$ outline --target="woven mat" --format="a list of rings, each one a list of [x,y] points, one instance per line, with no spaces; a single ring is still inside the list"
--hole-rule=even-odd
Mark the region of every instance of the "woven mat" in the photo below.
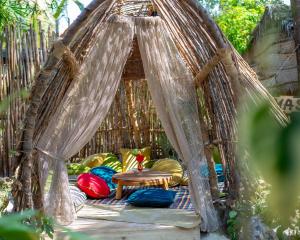
[[[126,201],[130,195],[138,189],[142,189],[143,188],[129,187],[125,188],[125,186],[123,191],[122,198],[123,199],[117,200],[115,198],[115,194],[110,194],[112,195],[108,198],[97,200],[90,200],[92,199],[87,200],[86,204],[92,206],[112,205],[115,206],[124,206],[128,205]],[[182,209],[190,211],[194,211],[194,209],[192,205],[188,187],[186,186],[182,186],[173,188],[169,189],[172,191],[176,191],[176,195],[174,203],[168,208],[172,209]]]

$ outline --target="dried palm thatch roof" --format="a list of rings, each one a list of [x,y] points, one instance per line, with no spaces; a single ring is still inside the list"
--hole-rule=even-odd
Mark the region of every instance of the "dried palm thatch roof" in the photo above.
[[[296,92],[298,88],[298,77],[296,52],[298,48],[295,43],[293,35],[294,35],[294,21],[292,17],[292,12],[289,6],[282,4],[267,6],[260,22],[252,33],[252,40],[249,45],[247,51],[244,55],[244,59],[251,65],[256,72],[259,79],[266,88],[277,95],[290,95]]]
[[[291,7],[284,4],[274,4],[276,5],[271,5],[266,7],[263,15],[260,21],[252,33],[252,40],[250,44],[250,45],[255,44],[255,43],[267,29],[271,28],[274,26],[279,28],[289,36],[291,37],[293,33],[293,23],[292,13],[290,8]]]
[[[42,207],[39,182],[37,178],[37,168],[35,162],[35,145],[37,140],[46,128],[49,120],[61,102],[69,87],[77,73],[78,66],[82,64],[95,43],[97,34],[105,22],[114,14],[136,17],[142,17],[147,15],[147,3],[153,5],[164,22],[173,39],[182,57],[195,78],[195,83],[203,93],[213,138],[217,140],[218,146],[229,173],[227,177],[231,200],[237,198],[239,189],[239,173],[235,171],[236,165],[235,153],[236,131],[236,112],[242,95],[250,95],[253,100],[265,99],[271,103],[275,117],[283,124],[288,121],[274,100],[258,80],[255,73],[229,43],[218,27],[196,0],[154,0],[150,1],[142,0],[94,0],[54,45],[45,65],[36,78],[36,83],[32,90],[31,97],[31,102],[26,115],[22,139],[19,150],[19,160],[20,166],[18,178],[20,185],[16,195],[17,203],[17,210],[34,207],[38,209]],[[133,56],[127,63],[124,76],[137,79],[145,77],[140,73],[142,68],[141,64],[136,64],[140,70],[132,71],[130,62],[138,60]],[[204,140],[209,140],[208,128],[204,134]],[[205,118],[200,120],[205,122]]]

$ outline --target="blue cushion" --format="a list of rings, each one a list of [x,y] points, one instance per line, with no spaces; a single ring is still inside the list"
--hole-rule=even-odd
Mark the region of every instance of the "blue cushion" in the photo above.
[[[176,197],[176,192],[174,191],[170,191],[162,189],[156,188],[150,188],[148,189],[143,189],[135,191],[134,193],[130,195],[127,201],[129,203],[135,206],[142,207],[161,207],[161,208],[165,207],[169,207],[174,201],[175,195]]]
[[[225,178],[223,171],[223,167],[222,164],[215,164],[215,171],[217,175],[218,181],[219,182],[224,182]],[[202,177],[209,177],[209,170],[207,165],[202,165],[200,168],[200,173]]]
[[[215,170],[218,175],[224,174],[223,173],[223,168],[222,164],[215,164]]]
[[[222,164],[215,164],[215,170],[218,178],[218,182],[224,182],[225,178],[224,175],[223,168]]]
[[[116,171],[109,167],[105,166],[100,166],[102,167],[96,167],[90,170],[91,173],[101,178],[106,182],[110,189],[111,190],[115,189],[116,188],[116,184],[112,182],[112,176],[117,173]]]

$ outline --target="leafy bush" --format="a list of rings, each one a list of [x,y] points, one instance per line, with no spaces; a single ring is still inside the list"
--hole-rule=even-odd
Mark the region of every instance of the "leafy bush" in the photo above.
[[[265,10],[266,6],[274,4],[282,4],[282,0],[198,0],[208,11],[214,19],[218,24],[225,35],[237,50],[242,54],[247,50],[249,43],[251,39],[251,35],[253,31],[259,22]]]
[[[47,217],[40,213],[35,211],[25,211],[25,212],[4,216],[0,218],[0,240],[44,240],[46,235],[52,239],[53,239],[54,230],[54,226],[66,239],[71,240],[91,240],[93,239],[83,234],[74,232],[66,228],[59,226],[55,225],[51,218]]]
[[[0,220],[0,239],[3,240],[38,240],[39,238],[40,233],[29,224],[28,223],[28,219],[29,219],[35,216],[35,212],[31,211],[27,211],[20,214],[15,214],[1,217]]]
[[[248,157],[247,162],[241,164],[248,164],[251,173],[254,177],[249,181],[253,184],[254,191],[248,192],[245,203],[252,208],[249,212],[250,216],[257,215],[261,216],[264,222],[269,225],[272,229],[277,229],[277,233],[281,240],[285,230],[290,229],[290,235],[294,235],[288,239],[300,239],[300,174],[300,143],[299,139],[300,133],[300,112],[291,114],[290,121],[286,126],[282,126],[275,120],[268,103],[263,103],[257,107],[251,107],[241,114],[240,123],[240,140],[239,149],[241,158],[247,153]]]
[[[229,214],[227,221],[227,232],[230,237],[231,240],[238,240],[238,230],[239,230],[237,218],[238,214],[236,211],[230,211]]]

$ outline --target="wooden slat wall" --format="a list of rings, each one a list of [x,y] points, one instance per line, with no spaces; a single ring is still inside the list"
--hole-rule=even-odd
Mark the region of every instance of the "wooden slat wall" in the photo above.
[[[45,30],[39,22],[37,29],[30,26],[29,29],[25,31],[18,27],[7,27],[4,31],[0,33],[0,102],[10,97],[9,105],[5,112],[0,113],[0,176],[10,176],[13,174],[12,169],[14,162],[14,155],[20,131],[22,127],[22,120],[24,116],[26,105],[26,100],[20,98],[20,92],[30,89],[33,83],[35,74],[39,70],[41,65],[45,60],[47,56],[47,50],[56,36],[50,28]]]

